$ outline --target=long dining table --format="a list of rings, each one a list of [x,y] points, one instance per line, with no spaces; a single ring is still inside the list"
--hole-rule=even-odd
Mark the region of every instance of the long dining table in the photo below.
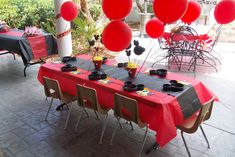
[[[139,114],[142,121],[149,124],[149,128],[156,132],[156,142],[162,147],[171,141],[177,135],[176,126],[181,124],[186,120],[197,114],[202,105],[214,97],[217,99],[213,93],[201,82],[194,78],[188,77],[167,71],[166,77],[160,77],[156,75],[150,75],[146,69],[141,71],[136,78],[129,78],[127,69],[117,67],[117,62],[114,60],[108,60],[102,67],[100,71],[104,72],[109,76],[104,80],[89,80],[88,75],[95,70],[90,55],[80,55],[76,57],[76,61],[71,61],[66,63],[77,67],[77,71],[67,72],[62,72],[61,68],[66,64],[54,62],[49,62],[41,65],[38,74],[38,79],[42,85],[43,83],[43,76],[58,80],[62,90],[76,96],[76,85],[81,84],[96,89],[99,103],[103,106],[114,108],[114,94],[118,93],[137,100],[139,109]],[[176,92],[163,90],[163,84],[169,84],[170,80],[176,80],[184,85],[183,90]],[[131,81],[135,84],[144,84],[146,88],[142,91],[127,92],[123,88],[125,81]]]

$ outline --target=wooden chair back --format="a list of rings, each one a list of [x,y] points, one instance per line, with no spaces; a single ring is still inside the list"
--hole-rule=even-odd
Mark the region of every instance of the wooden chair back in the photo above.
[[[77,99],[80,106],[83,107],[92,108],[90,109],[98,110],[97,106],[98,106],[97,94],[95,89],[84,86],[77,84]]]
[[[43,77],[44,83],[44,90],[45,94],[47,97],[51,97],[56,99],[60,99],[62,98],[62,94],[59,84],[57,80],[46,77]]]
[[[197,129],[200,125],[202,123],[210,118],[212,111],[214,101],[214,97],[202,106],[195,122],[192,128],[192,130],[197,130]]]
[[[116,117],[120,117],[126,120],[131,121],[137,124],[141,127],[144,127],[145,125],[146,124],[142,123],[139,117],[139,115],[138,104],[136,100],[132,99],[122,95],[116,93],[115,95],[115,99],[114,114]]]

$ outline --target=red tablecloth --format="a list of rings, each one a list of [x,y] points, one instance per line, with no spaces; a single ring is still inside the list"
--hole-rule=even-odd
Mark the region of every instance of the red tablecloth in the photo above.
[[[62,90],[67,92],[75,96],[76,94],[76,84],[85,84],[85,85],[96,89],[98,97],[100,104],[104,106],[114,108],[114,94],[119,93],[135,99],[138,101],[140,116],[141,120],[149,124],[150,129],[156,131],[156,139],[160,146],[164,146],[166,144],[176,136],[176,126],[184,122],[185,120],[183,117],[181,109],[176,97],[157,91],[151,90],[151,94],[147,96],[141,96],[134,92],[129,92],[123,91],[123,81],[111,78],[111,82],[107,84],[103,84],[98,81],[90,81],[87,76],[91,73],[86,70],[80,69],[80,73],[76,74],[73,74],[69,72],[61,72],[61,67],[65,65],[61,64],[45,63],[41,66],[38,73],[38,79],[43,85],[43,76],[44,76],[58,80],[60,84]],[[215,95],[207,89],[201,82],[195,79],[179,75],[172,73],[168,73],[165,79],[174,80],[179,80],[190,83],[194,88],[196,92],[201,103],[203,104],[212,98]],[[80,55],[79,58],[88,59],[91,58],[86,55]],[[106,64],[112,65],[114,63],[112,61],[108,61]]]
[[[174,40],[174,42],[185,40],[184,41],[192,42],[196,40],[199,40],[200,43],[204,45],[206,44],[210,44],[214,39],[208,35],[206,34],[197,35],[187,34],[178,34],[174,35],[173,33],[168,32],[164,32],[162,36],[166,41],[169,46],[171,45],[172,41],[173,40]],[[173,37],[174,39],[172,39]]]
[[[24,33],[23,31],[20,31],[12,29],[10,31],[6,32],[0,32],[0,34],[9,36],[13,36],[22,37]]]
[[[45,37],[42,35],[38,35],[34,36],[31,36],[27,37],[28,40],[33,53],[34,60],[35,59],[46,57],[48,56],[47,48],[46,43]]]

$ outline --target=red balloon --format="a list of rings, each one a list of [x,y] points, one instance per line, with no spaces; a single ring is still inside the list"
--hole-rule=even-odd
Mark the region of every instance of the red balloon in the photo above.
[[[184,15],[181,19],[184,23],[190,24],[194,21],[200,16],[201,12],[201,8],[199,3],[195,1],[191,0],[189,0],[188,5],[188,7],[185,14]]]
[[[131,10],[132,6],[132,0],[103,0],[102,3],[102,8],[105,15],[110,19],[115,20],[119,20],[124,18],[124,17],[128,15]]]
[[[154,12],[156,17],[161,21],[166,24],[167,23],[172,23],[180,19],[185,13],[187,9],[188,4],[188,0],[154,0],[153,7]]]
[[[235,19],[235,0],[223,0],[219,2],[216,6],[214,11],[214,15],[216,20],[219,24],[227,24],[231,22]]]
[[[103,44],[108,50],[116,52],[121,51],[125,49],[130,45],[132,37],[132,32],[130,27],[125,23],[121,21],[111,21],[104,29],[102,35],[102,40]]]
[[[156,18],[152,18],[154,19],[149,20],[146,25],[145,28],[146,32],[148,35],[149,36],[152,38],[157,38],[161,36],[163,34],[164,30],[164,25],[161,21]]]
[[[73,20],[77,17],[78,13],[78,6],[72,1],[67,1],[63,3],[60,9],[61,16],[66,20],[68,21],[72,21]]]

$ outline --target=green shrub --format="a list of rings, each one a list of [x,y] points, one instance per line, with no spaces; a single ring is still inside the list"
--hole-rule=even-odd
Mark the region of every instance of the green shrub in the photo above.
[[[92,4],[94,5],[89,5],[89,9],[92,17],[94,20],[95,21],[97,21],[99,18],[100,17],[102,8],[101,9],[101,4]]]
[[[15,28],[24,29],[26,25],[27,26],[38,26],[38,27],[43,29],[48,32],[55,33],[54,12],[53,8],[54,8],[53,0],[4,0],[0,0],[0,19],[5,21],[10,27]]]

